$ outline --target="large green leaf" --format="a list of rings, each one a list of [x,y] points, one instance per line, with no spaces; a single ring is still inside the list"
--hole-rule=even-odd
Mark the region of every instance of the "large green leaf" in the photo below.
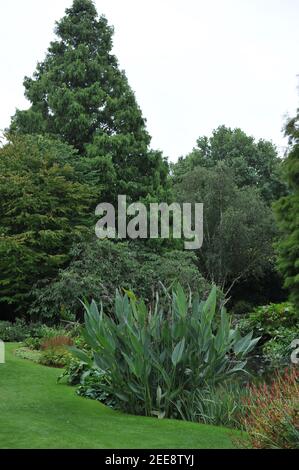
[[[175,367],[181,360],[184,352],[185,346],[185,338],[183,338],[176,346],[173,351],[172,356],[172,362]]]
[[[91,364],[91,359],[88,355],[88,354],[81,350],[75,347],[71,346],[67,348],[72,354],[82,362],[86,364]]]
[[[187,298],[181,285],[179,284],[178,284],[175,290],[175,296],[176,304],[179,314],[181,317],[185,318],[187,314],[188,306]]]
[[[243,360],[256,344],[259,338],[253,339],[252,332],[243,339],[238,330],[231,328],[230,319],[225,309],[222,309],[220,322],[213,321],[216,311],[217,292],[215,285],[205,302],[200,302],[197,296],[193,298],[192,305],[187,305],[191,300],[178,285],[171,295],[160,299],[156,296],[156,304],[149,311],[144,302],[127,295],[116,294],[114,315],[104,313],[102,307],[99,312],[94,302],[86,307],[84,338],[92,349],[95,365],[105,372],[108,378],[103,389],[113,396],[120,408],[130,412],[144,413],[150,416],[153,412],[164,413],[169,416],[184,392],[209,384],[215,384],[243,371],[246,362],[237,362],[233,365],[234,356]]]
[[[207,299],[204,304],[203,308],[203,312],[205,319],[205,321],[211,323],[214,317],[216,312],[217,292],[216,286],[213,286],[213,287]]]

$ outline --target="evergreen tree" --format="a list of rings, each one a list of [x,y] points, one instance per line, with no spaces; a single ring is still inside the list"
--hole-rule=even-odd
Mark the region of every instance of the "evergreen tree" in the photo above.
[[[95,204],[93,193],[89,187],[80,183],[71,163],[75,159],[74,151],[68,145],[39,136],[14,136],[10,142],[0,149],[0,256],[1,260],[0,279],[0,301],[3,306],[11,305],[13,311],[21,309],[25,312],[30,299],[29,294],[34,284],[41,279],[50,279],[56,276],[59,269],[66,266],[69,258],[69,251],[72,244],[88,232],[91,223],[87,214],[92,214],[91,207]]]
[[[279,227],[281,232],[281,238],[277,244],[278,260],[278,267],[285,279],[285,287],[290,290],[291,298],[299,309],[299,108],[295,119],[290,120],[286,127],[286,135],[289,136],[289,141],[291,148],[285,163],[286,174],[290,190],[290,194],[280,199],[275,205],[275,210]]]
[[[117,59],[111,52],[113,44],[113,28],[109,26],[105,17],[98,17],[96,9],[91,0],[74,0],[72,7],[66,10],[66,14],[56,25],[57,40],[51,43],[44,61],[39,63],[32,79],[27,77],[24,79],[25,95],[31,103],[31,107],[25,111],[18,110],[12,120],[11,131],[29,134],[48,134],[53,135],[72,145],[85,157],[83,171],[94,184],[109,183],[109,194],[104,194],[107,199],[115,199],[116,193],[124,193],[136,198],[152,194],[165,182],[167,174],[167,166],[160,153],[149,150],[150,137],[146,129],[145,122],[124,72],[119,69]]]

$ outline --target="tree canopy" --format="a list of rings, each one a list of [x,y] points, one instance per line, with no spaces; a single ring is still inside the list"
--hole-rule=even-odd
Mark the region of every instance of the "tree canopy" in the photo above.
[[[204,243],[202,248],[198,251],[199,269],[209,280],[214,282],[223,288],[227,288],[240,279],[244,280],[249,276],[260,276],[266,268],[273,263],[273,257],[272,242],[275,231],[271,210],[262,199],[254,187],[237,188],[234,178],[234,172],[222,162],[211,168],[197,167],[180,177],[180,182],[175,182],[174,191],[179,201],[204,202]]]
[[[115,292],[115,288],[133,290],[136,295],[149,303],[154,303],[157,290],[163,291],[173,286],[178,282],[185,287],[199,292],[204,298],[209,291],[210,286],[201,275],[196,266],[196,255],[190,251],[174,250],[169,250],[163,253],[155,253],[152,249],[136,243],[126,242],[115,243],[109,240],[101,240],[94,239],[75,244],[70,254],[71,260],[67,267],[61,270],[55,280],[49,283],[42,282],[33,289],[33,302],[28,313],[34,318],[49,320],[76,315],[81,316],[83,311],[80,299],[85,298],[92,298],[96,301],[102,302],[106,310],[113,311]],[[161,282],[164,286],[162,290]]]
[[[1,260],[0,283],[0,302],[7,304],[13,304],[15,308],[25,308],[29,293],[34,283],[41,279],[54,277],[60,268],[67,264],[70,246],[86,232],[91,223],[90,216],[94,195],[90,187],[79,182],[71,162],[74,158],[74,150],[67,145],[38,136],[20,136],[14,138],[0,149],[0,252]]]
[[[197,141],[197,145],[190,154],[185,157],[180,158],[179,162],[173,167],[174,176],[178,178],[183,174],[199,166],[207,168],[215,167],[219,162],[223,162],[233,170],[235,182],[239,188],[248,186],[252,186],[256,188],[267,203],[270,204],[286,193],[286,187],[281,179],[281,160],[278,156],[276,148],[271,142],[261,139],[257,141],[252,137],[248,135],[240,129],[232,129],[225,126],[220,126],[213,132],[211,137],[201,136]]]
[[[120,70],[116,57],[112,54],[113,38],[113,29],[103,16],[98,16],[95,6],[91,0],[74,0],[73,5],[66,10],[66,14],[56,25],[57,39],[51,43],[44,61],[38,64],[32,78],[24,77],[25,95],[31,104],[30,108],[24,111],[18,110],[12,120],[10,131],[28,134],[47,134],[57,137],[73,146],[86,158],[86,172],[90,174],[95,184],[102,184],[107,177],[110,182],[110,192],[105,197],[115,198],[115,194],[127,194],[133,198],[145,197],[166,182],[167,166],[160,153],[149,149],[151,139],[146,129],[146,124],[124,71]]]

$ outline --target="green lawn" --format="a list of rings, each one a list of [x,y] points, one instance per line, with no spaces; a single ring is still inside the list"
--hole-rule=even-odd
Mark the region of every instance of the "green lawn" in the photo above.
[[[58,449],[64,448],[68,449],[101,448],[112,449],[131,448],[170,448],[174,449],[185,448],[234,448],[230,438],[234,433],[228,429],[179,421],[129,416],[110,410],[97,402],[76,396],[75,389],[63,384],[57,384],[56,380],[61,371],[41,366],[14,356],[13,351],[16,345],[10,344],[6,346],[6,364],[0,366],[0,448],[7,449],[13,448]]]

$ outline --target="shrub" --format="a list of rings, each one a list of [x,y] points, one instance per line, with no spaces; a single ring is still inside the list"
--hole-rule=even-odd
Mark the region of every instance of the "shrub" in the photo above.
[[[80,335],[78,324],[71,325],[72,328],[58,325],[50,327],[50,326],[39,323],[28,323],[23,319],[18,319],[13,323],[5,321],[0,321],[0,339],[6,342],[20,342],[24,341],[25,346],[29,347],[32,349],[39,349],[43,340],[59,336],[71,336],[75,338]]]
[[[249,390],[250,394],[246,401],[248,408],[248,414],[243,418],[242,423],[246,431],[249,436],[252,447],[260,449],[272,449],[276,448],[289,449],[299,449],[299,370],[294,368],[292,370],[288,370],[283,374],[277,373],[276,378],[270,386],[264,384],[257,386],[252,385]]]
[[[245,300],[240,300],[236,302],[235,302],[232,307],[234,315],[242,315],[248,313],[252,310],[252,304]]]
[[[41,340],[40,338],[30,337],[24,341],[24,346],[28,348],[33,351],[37,351],[40,349],[41,345]]]
[[[72,333],[71,329],[70,331],[60,326],[50,327],[46,325],[38,324],[33,324],[29,330],[29,337],[24,341],[24,345],[28,347],[33,350],[39,350],[43,348],[43,344],[55,338],[69,338],[66,340],[69,344],[74,344],[70,337]]]
[[[68,336],[64,335],[62,336],[57,336],[46,339],[42,341],[41,346],[42,351],[40,359],[41,364],[53,367],[63,367],[67,366],[70,362],[72,357],[69,351],[68,352],[68,347],[74,345],[73,340]]]
[[[49,338],[42,341],[41,345],[41,349],[44,350],[62,348],[66,348],[67,346],[71,346],[73,345],[73,341],[70,337],[66,336],[54,336],[56,337]]]
[[[108,375],[102,371],[73,357],[67,365],[64,371],[58,378],[58,383],[67,376],[67,383],[74,386],[79,385],[77,392],[79,396],[99,401],[109,407],[116,408],[116,403],[113,397],[106,391],[104,389],[108,379]],[[90,360],[91,362],[91,355]]]
[[[69,266],[65,269],[60,271],[58,278],[50,284],[36,286],[33,293],[34,301],[29,312],[32,318],[43,318],[46,322],[50,319],[58,319],[83,314],[83,309],[79,299],[88,297],[94,298],[96,302],[103,302],[106,309],[113,310],[115,291],[116,286],[132,290],[148,302],[153,301],[153,294],[158,288],[161,282],[168,288],[175,282],[180,282],[185,288],[189,286],[192,290],[199,289],[202,296],[209,292],[210,286],[201,276],[196,265],[196,258],[194,254],[181,251],[172,251],[164,254],[154,253],[143,245],[130,243],[117,243],[107,240],[95,240],[88,243],[82,243],[74,246],[71,254],[72,260]]]
[[[55,348],[50,348],[42,351],[40,356],[39,363],[43,365],[45,365],[51,367],[63,368],[63,367],[67,366],[71,359],[71,355],[65,348],[61,347],[57,347]]]
[[[109,380],[109,375],[99,370],[92,368],[82,374],[80,382],[80,386],[78,387],[77,394],[82,397],[88,398],[99,401],[107,406],[113,408],[117,407],[116,401],[111,393],[110,393],[105,390]]]
[[[24,346],[24,347],[19,348],[15,351],[15,355],[20,358],[24,359],[47,366],[51,367],[60,368],[67,367],[71,361],[72,357],[65,347],[52,347],[41,351]]]
[[[64,372],[58,377],[58,381],[59,383],[62,379],[67,378],[67,384],[70,385],[78,385],[80,384],[82,379],[82,375],[86,372],[90,370],[90,365],[85,362],[84,362],[72,357],[71,359],[66,366]]]
[[[186,295],[179,284],[167,298],[167,302],[162,308],[158,295],[154,309],[148,309],[143,300],[138,301],[132,292],[127,292],[126,295],[116,294],[114,318],[104,313],[102,306],[99,312],[94,300],[90,305],[85,304],[85,326],[83,333],[87,343],[91,346],[95,363],[99,370],[106,373],[108,380],[101,388],[114,398],[118,408],[137,414],[172,417],[177,415],[177,408],[182,395],[187,391],[192,391],[207,384],[214,385],[244,370],[246,363],[245,358],[259,340],[252,338],[252,332],[242,339],[238,330],[231,330],[229,317],[224,308],[221,309],[219,321],[214,321],[216,316],[216,288],[214,287],[205,303],[199,300],[199,296]],[[81,361],[90,362],[89,355],[75,349],[73,351]]]
[[[1,340],[6,342],[10,340],[6,339],[8,338],[8,330],[11,326],[13,324],[7,321],[0,321],[0,338]]]
[[[36,324],[31,324],[30,329],[30,337],[35,338],[43,339],[46,338],[52,338],[61,335],[71,334],[71,330],[67,329],[65,326],[59,325],[53,326],[49,326],[45,324],[38,323]]]
[[[0,321],[0,339],[6,342],[20,342],[30,335],[30,328],[23,319],[17,319],[15,323],[6,322]]]
[[[267,306],[258,307],[244,319],[239,322],[239,326],[242,332],[246,334],[247,332],[252,330],[257,334],[261,336],[261,345],[263,354],[272,361],[282,361],[289,358],[291,353],[291,344],[293,340],[299,338],[299,314],[293,304],[288,302],[277,304],[271,304]]]
[[[284,360],[289,360],[293,350],[291,346],[293,341],[299,338],[299,323],[297,327],[287,328],[282,327],[277,329],[275,332],[275,336],[268,341],[263,347],[263,354],[273,362]]]
[[[297,326],[299,321],[299,312],[295,308],[293,304],[286,302],[287,303],[274,304],[258,307],[246,317],[248,318],[241,320],[239,327],[245,332],[252,330],[261,335],[264,340],[270,339],[270,338],[275,336],[276,331],[281,327],[289,328]]]

